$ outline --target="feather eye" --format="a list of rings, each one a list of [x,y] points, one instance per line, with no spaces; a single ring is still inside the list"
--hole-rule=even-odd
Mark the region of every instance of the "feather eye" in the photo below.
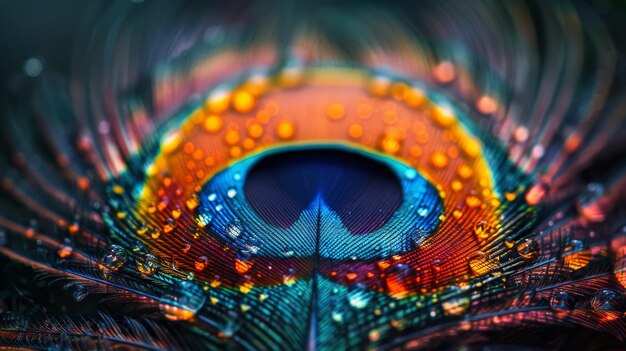
[[[469,306],[468,290],[487,276],[501,277],[500,255],[505,230],[513,231],[520,225],[509,221],[505,209],[520,219],[531,220],[534,210],[523,203],[506,200],[493,180],[492,164],[486,156],[498,157],[500,149],[483,150],[485,143],[472,131],[468,117],[444,97],[413,84],[378,73],[351,68],[313,67],[301,70],[302,79],[285,87],[280,78],[255,76],[233,86],[230,91],[213,92],[170,131],[166,131],[152,160],[148,162],[143,186],[139,188],[133,216],[120,218],[124,222],[140,220],[154,224],[138,238],[159,255],[168,257],[181,247],[186,255],[180,258],[180,269],[191,272],[211,292],[238,291],[245,303],[224,295],[214,302],[244,309],[240,333],[247,336],[250,320],[266,318],[264,306],[279,318],[291,318],[280,313],[282,303],[295,304],[296,309],[307,312],[289,330],[276,330],[279,338],[301,346],[313,332],[320,347],[342,339],[346,348],[361,340],[341,337],[362,330],[386,331],[391,321],[385,315],[370,321],[364,318],[391,304],[386,315],[431,313],[430,309],[414,304],[455,288],[441,317],[463,314]],[[529,182],[529,178],[506,163],[510,171],[507,177],[519,187]],[[416,328],[423,321],[403,321],[403,328]],[[262,93],[253,88],[264,81]],[[351,323],[342,322],[351,312]],[[279,297],[272,292],[282,286]],[[317,335],[318,325],[326,331]],[[208,305],[207,311],[221,309]]]
[[[51,284],[48,294],[38,293],[7,269],[2,277],[16,282],[5,292],[12,303],[0,320],[1,346],[61,349],[407,349],[504,347],[508,345],[543,349],[542,338],[582,333],[591,345],[620,344],[626,336],[626,292],[623,205],[624,164],[618,135],[625,127],[619,88],[610,88],[617,55],[600,22],[585,15],[583,5],[455,2],[425,6],[346,3],[281,8],[269,16],[262,1],[236,9],[152,4],[111,5],[101,25],[89,32],[87,61],[77,66],[71,88],[54,76],[43,75],[32,104],[16,110],[3,132],[0,252],[8,262],[28,266],[37,286]],[[568,342],[555,337],[550,348],[567,348]]]

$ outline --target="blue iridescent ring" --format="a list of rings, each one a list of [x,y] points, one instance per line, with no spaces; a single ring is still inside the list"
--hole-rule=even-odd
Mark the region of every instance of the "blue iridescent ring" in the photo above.
[[[200,205],[194,215],[216,239],[237,250],[251,250],[259,257],[309,257],[316,256],[338,260],[355,259],[364,260],[401,254],[414,249],[435,231],[439,223],[443,208],[437,189],[415,169],[388,156],[342,144],[298,144],[267,149],[237,162],[214,175],[199,192]],[[384,189],[383,193],[368,193],[369,189]],[[316,154],[324,154],[323,161],[317,162]],[[300,209],[294,214],[285,210]],[[379,182],[373,187],[368,187],[371,182]],[[300,162],[289,162],[297,157]],[[394,200],[398,205],[389,206]]]

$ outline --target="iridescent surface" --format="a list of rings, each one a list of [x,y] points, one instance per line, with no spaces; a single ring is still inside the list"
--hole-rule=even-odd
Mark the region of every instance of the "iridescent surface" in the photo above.
[[[619,140],[625,126],[620,88],[610,88],[617,55],[601,21],[587,18],[584,5],[456,2],[445,4],[384,4],[306,5],[265,10],[269,3],[241,4],[241,8],[140,4],[112,5],[86,42],[88,59],[79,59],[71,89],[29,62],[27,76],[37,68],[43,76],[37,104],[21,113],[29,118],[7,127],[7,149],[2,154],[3,199],[0,208],[0,254],[39,273],[41,280],[63,286],[35,304],[15,303],[0,319],[0,346],[61,349],[337,349],[473,349],[518,347],[557,349],[579,343],[563,341],[576,334],[590,346],[614,347],[626,337],[624,183],[623,149]],[[27,127],[31,119],[46,126],[35,131]]]

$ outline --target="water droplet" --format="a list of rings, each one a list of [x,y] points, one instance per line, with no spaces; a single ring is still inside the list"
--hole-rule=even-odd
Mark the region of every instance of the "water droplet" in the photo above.
[[[429,212],[428,208],[424,207],[421,207],[417,209],[417,214],[422,217],[425,217]]]
[[[482,201],[476,196],[472,195],[468,195],[465,200],[465,202],[469,208],[475,208],[481,205]]]
[[[209,214],[205,213],[199,213],[195,219],[196,223],[202,228],[206,227],[210,222],[211,222],[212,218]]]
[[[285,247],[283,251],[283,255],[286,257],[292,257],[294,255],[294,251],[289,247]]]
[[[138,240],[135,240],[131,246],[130,250],[131,249],[134,252],[139,252],[143,251],[144,247],[142,242]],[[148,231],[147,227],[146,229],[146,233]]]
[[[72,297],[76,302],[80,302],[84,300],[88,295],[88,291],[84,286],[80,285],[76,285],[73,292],[72,293]]]
[[[420,229],[416,229],[411,235],[411,239],[414,245],[417,246],[419,245],[428,237],[429,233],[425,231]]]
[[[245,313],[250,310],[251,306],[246,304],[241,304],[240,307],[241,312],[244,313]]]
[[[390,295],[395,298],[402,298],[406,296],[409,292],[409,284],[412,271],[410,267],[405,264],[401,263],[396,263],[387,269],[387,275],[385,279],[385,284],[388,290]]]
[[[582,251],[584,247],[584,243],[580,240],[575,239],[571,240],[568,251],[573,253]]]
[[[587,249],[586,251],[584,248],[584,243],[580,240],[573,239],[570,243],[565,249],[564,252],[563,262],[565,267],[574,270],[578,270],[583,268],[587,266],[591,260],[591,251]]]
[[[258,243],[255,239],[251,239],[247,241],[245,245],[246,249],[250,254],[251,255],[255,255],[259,252],[260,248],[260,247]]]
[[[343,317],[342,313],[341,313],[337,311],[333,311],[331,315],[332,320],[337,323],[342,323],[343,321]]]
[[[490,260],[487,254],[481,251],[478,251],[473,254],[469,256],[469,265],[472,272],[476,275],[484,275],[497,268],[498,266],[497,262]]]
[[[227,233],[232,239],[236,239],[241,235],[243,230],[241,222],[237,220],[231,220],[228,225],[227,228]]]
[[[606,311],[611,310],[615,310],[620,304],[619,297],[621,296],[616,292],[609,289],[602,289],[594,294],[594,296],[590,302],[591,307],[595,310],[602,310]]]
[[[289,139],[293,137],[295,133],[295,125],[289,121],[285,120],[283,120],[277,124],[276,131],[277,134],[280,139]]]
[[[167,294],[162,297],[160,307],[165,317],[171,320],[188,320],[192,318],[204,304],[206,301],[206,297],[201,287],[194,283],[187,281],[178,281],[173,291]]]
[[[361,309],[367,306],[373,296],[367,290],[365,286],[361,284],[356,284],[347,295],[348,303],[349,301],[350,306],[356,309]]]
[[[240,251],[237,255],[237,257],[235,260],[235,270],[240,274],[244,274],[250,270],[254,264],[254,260],[250,260],[250,256],[249,253]]]
[[[461,164],[457,169],[457,174],[461,179],[466,180],[470,179],[472,176],[474,171],[473,170],[471,167],[465,164]]]
[[[386,153],[392,155],[394,155],[400,151],[402,147],[401,140],[400,142],[397,138],[390,136],[386,136],[381,139],[380,144],[381,149]]]
[[[515,236],[510,234],[504,237],[504,243],[507,248],[512,248],[515,244]]]
[[[157,228],[153,228],[150,232],[151,238],[154,239],[158,239],[160,237],[161,233],[160,229]]]
[[[448,166],[449,162],[448,156],[445,153],[438,151],[432,154],[429,160],[432,167],[436,169],[442,169]]]
[[[191,211],[195,210],[199,204],[199,200],[195,194],[194,196],[188,199],[185,203],[187,208]]]
[[[163,225],[163,232],[167,234],[168,233],[172,232],[175,229],[176,225],[172,223],[169,222]]]
[[[443,260],[439,258],[435,258],[433,261],[433,266],[436,268],[440,268],[442,266],[443,262]]]
[[[201,256],[197,258],[194,263],[194,268],[197,269],[195,270],[200,272],[203,271],[208,265],[208,258],[205,256]]]
[[[154,255],[150,254],[145,254],[140,257],[137,261],[137,268],[141,273],[149,275],[154,273],[159,267],[158,259]]]
[[[212,193],[208,195],[207,199],[212,202],[216,200],[217,199],[217,195],[216,193]]]
[[[477,236],[479,239],[483,240],[489,238],[490,234],[490,227],[486,220],[478,220],[474,225],[474,232]]]
[[[125,264],[128,260],[127,252],[124,248],[118,245],[110,245],[102,256],[99,262],[99,268],[101,269],[115,272]]]
[[[411,180],[415,179],[417,175],[417,171],[415,169],[409,168],[405,170],[404,175],[406,179]]]
[[[374,342],[380,339],[380,333],[377,329],[373,329],[369,332],[368,336],[370,340],[370,341]]]
[[[172,214],[173,219],[179,219],[182,214],[182,208],[181,210],[180,206],[176,206],[176,208],[172,210],[171,214]]]
[[[226,338],[227,339],[232,338],[239,328],[240,326],[238,322],[238,314],[233,311],[229,311],[225,321],[219,326],[219,331],[218,336],[222,338]]]
[[[507,201],[511,202],[515,200],[517,196],[517,193],[513,192],[504,192],[504,196]]]
[[[567,292],[562,290],[554,292],[550,300],[550,307],[553,311],[558,312],[564,312],[573,310],[576,302],[574,297]]]
[[[520,242],[517,247],[517,253],[522,257],[526,259],[532,259],[536,258],[539,254],[539,246],[536,241],[528,238]]]
[[[466,311],[470,304],[470,299],[466,297],[456,297],[442,302],[442,307],[445,313],[449,315],[456,316],[463,314]]]
[[[283,283],[288,286],[292,286],[296,281],[296,270],[293,268],[289,268],[287,272],[283,276]]]
[[[222,284],[221,279],[222,278],[218,275],[214,275],[214,277],[210,284],[210,285],[212,288],[216,288],[220,286]]]
[[[268,299],[269,295],[267,293],[263,293],[259,295],[259,301],[263,302],[264,301]]]
[[[77,222],[75,222],[68,226],[68,231],[70,234],[74,234],[78,233],[80,229],[80,224]]]
[[[237,192],[235,188],[229,188],[227,191],[227,197],[231,199],[233,199],[237,194]]]

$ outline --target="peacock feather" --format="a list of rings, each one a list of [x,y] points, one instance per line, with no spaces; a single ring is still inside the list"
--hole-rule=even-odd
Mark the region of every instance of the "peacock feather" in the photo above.
[[[71,74],[62,74],[26,63],[29,92],[9,101],[3,113],[1,134],[0,253],[4,257],[0,293],[0,349],[87,350],[313,350],[394,349],[499,350],[626,349],[626,166],[623,43],[597,8],[582,2],[500,1],[357,2],[260,0],[228,4],[172,2],[111,2],[94,9],[77,35]]]

